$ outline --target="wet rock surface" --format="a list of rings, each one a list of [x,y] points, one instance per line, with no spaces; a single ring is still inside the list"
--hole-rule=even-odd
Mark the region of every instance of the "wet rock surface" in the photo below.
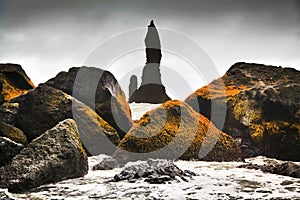
[[[12,192],[21,192],[44,184],[51,183],[71,178],[74,178],[83,176],[87,173],[88,169],[87,156],[82,146],[76,124],[73,120],[68,119],[61,122],[53,128],[47,131],[39,137],[35,139],[16,156],[12,160],[9,164],[0,168],[0,188],[7,188]]]
[[[110,72],[103,70],[99,68],[87,67],[74,67],[70,68],[68,72],[61,72],[55,77],[47,81],[45,84],[52,87],[59,89],[72,96],[85,104],[95,110],[97,114],[111,125],[118,133],[120,138],[123,138],[127,131],[131,128],[133,124],[131,118],[131,113],[129,105],[126,99],[125,95],[118,82],[115,78]]]
[[[240,167],[238,168],[244,168],[249,169],[260,170],[264,172],[281,175],[288,176],[295,178],[300,178],[300,165],[289,161],[290,162],[278,162],[261,165],[250,163],[238,166]]]
[[[236,63],[226,72],[224,76],[211,82],[210,84],[201,88],[187,98],[185,101],[196,110],[210,119],[213,112],[216,114],[213,122],[217,127],[240,141],[241,148],[245,157],[252,157],[262,155],[283,160],[287,160],[300,161],[300,156],[299,152],[300,146],[300,140],[299,136],[300,128],[300,72],[291,68],[284,68],[251,63]],[[222,112],[222,106],[226,108],[226,112]],[[224,124],[221,117],[225,117],[225,122]],[[215,106],[212,112],[212,103]]]
[[[161,184],[170,183],[173,181],[181,182],[179,181],[182,180],[186,182],[194,176],[198,176],[194,172],[187,170],[182,170],[175,165],[172,161],[162,160],[149,159],[144,163],[127,166],[122,170],[120,174],[116,174],[112,180],[109,181],[115,182],[127,180],[127,181],[132,183],[137,181],[142,180],[151,184]]]

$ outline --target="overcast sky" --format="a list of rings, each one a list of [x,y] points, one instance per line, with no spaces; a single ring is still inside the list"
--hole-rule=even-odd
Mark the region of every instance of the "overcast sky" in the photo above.
[[[93,65],[104,68],[101,63],[89,62],[90,55],[101,48],[104,41],[117,34],[138,28],[144,28],[134,34],[140,33],[141,37],[136,36],[136,42],[142,48],[147,25],[153,18],[161,35],[162,48],[170,51],[163,52],[162,69],[163,82],[173,84],[168,90],[181,90],[179,80],[183,74],[179,69],[172,74],[172,69],[186,68],[186,73],[193,74],[187,57],[199,57],[199,51],[191,49],[188,56],[171,54],[173,49],[168,46],[168,32],[162,30],[170,30],[185,35],[200,46],[214,64],[220,75],[224,74],[229,67],[236,62],[252,62],[287,67],[292,67],[300,70],[300,1],[294,0],[242,0],[172,1],[161,1],[123,0],[117,1],[109,0],[51,0],[47,1],[39,0],[0,0],[0,63],[20,63],[36,85],[49,79],[62,70],[66,70],[72,66]],[[135,73],[141,72],[145,59],[144,50],[140,49],[125,55],[112,55],[119,58],[114,60],[111,70],[120,80],[124,86],[129,82],[124,81],[130,77],[130,70]],[[199,83],[194,80],[191,87],[178,95],[173,92],[174,97],[183,98],[192,90],[199,88],[204,81],[199,79]],[[179,38],[174,44],[182,47],[188,44]],[[126,48],[128,44],[124,42],[117,45],[121,45]],[[125,77],[118,72],[128,72]],[[128,66],[135,66],[134,70]],[[182,78],[189,80],[189,76]],[[179,57],[184,56],[186,60]]]

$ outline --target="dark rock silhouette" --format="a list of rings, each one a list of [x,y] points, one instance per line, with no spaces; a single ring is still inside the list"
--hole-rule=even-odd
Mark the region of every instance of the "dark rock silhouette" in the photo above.
[[[130,79],[129,90],[129,100],[132,95],[137,89],[138,82],[137,81],[137,77],[134,75],[132,75]]]
[[[12,192],[20,192],[43,185],[71,178],[83,177],[88,171],[88,161],[87,156],[82,146],[76,124],[74,120],[66,119],[58,124],[53,128],[47,131],[37,138],[33,140],[30,144],[20,151],[20,153],[14,157],[10,163],[0,168],[0,188],[6,188]]]
[[[0,93],[1,91],[0,98],[0,104],[4,102],[7,102],[17,96],[24,94],[35,87],[34,85],[20,65],[16,64],[0,64],[0,83],[1,81],[0,88]]]
[[[97,114],[112,126],[118,133],[120,138],[123,138],[125,134],[129,131],[133,124],[131,118],[131,111],[124,93],[118,82],[115,78],[110,72],[103,70],[99,68],[89,67],[71,67],[68,72],[61,72],[55,77],[49,80],[44,84],[58,89],[74,97],[88,106],[95,110]]]
[[[162,58],[160,41],[159,37],[158,32],[154,24],[153,19],[148,26],[148,31],[146,35],[145,41],[146,49],[146,64],[143,70],[141,86],[131,95],[129,97],[129,102],[144,103],[163,103],[171,99],[166,93],[165,88],[162,84],[161,79],[160,66],[161,56]]]
[[[211,101],[217,107],[225,102],[227,104],[226,111],[226,116],[223,131],[241,141],[241,148],[245,157],[251,157],[259,155],[285,160],[300,161],[300,140],[299,136],[300,130],[300,72],[291,68],[284,68],[251,63],[236,63],[228,70],[224,76],[199,89],[187,98],[185,102],[192,106],[196,110],[210,119],[211,117]],[[220,129],[217,115],[215,126]]]

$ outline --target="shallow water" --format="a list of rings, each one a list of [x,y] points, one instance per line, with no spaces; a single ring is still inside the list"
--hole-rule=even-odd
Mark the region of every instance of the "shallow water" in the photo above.
[[[7,192],[7,190],[1,190],[13,199],[114,199],[118,198],[125,199],[215,199],[300,199],[300,179],[265,173],[258,170],[252,170],[235,167],[243,163],[235,162],[225,162],[221,163],[215,162],[189,161],[178,161],[174,163],[182,169],[187,169],[197,173],[199,176],[194,177],[187,182],[181,181],[168,184],[151,184],[141,181],[134,183],[130,183],[126,181],[116,182],[106,182],[123,169],[117,168],[113,170],[101,171],[91,171],[84,177],[70,180],[62,181],[56,184],[50,184],[34,190],[26,194],[12,194]],[[273,160],[263,157],[247,159],[247,162],[262,164]],[[106,156],[104,155],[89,157],[89,167],[93,166]]]

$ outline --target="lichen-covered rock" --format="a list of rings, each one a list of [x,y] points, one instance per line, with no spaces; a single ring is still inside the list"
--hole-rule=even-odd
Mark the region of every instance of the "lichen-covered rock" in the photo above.
[[[0,136],[6,137],[17,143],[26,144],[27,144],[27,138],[23,131],[2,121],[0,119]]]
[[[250,157],[260,155],[272,157],[285,160],[293,160],[300,161],[300,96],[300,72],[295,69],[244,63],[237,63],[228,70],[224,76],[201,88],[187,98],[185,102],[192,106],[196,110],[210,119],[212,115],[211,110],[212,101],[216,106],[226,103],[226,116],[223,131],[237,139],[241,142],[241,148],[245,157]],[[218,115],[215,123],[216,127],[221,128],[223,124],[218,122]]]
[[[17,96],[24,94],[35,87],[34,85],[20,65],[14,64],[0,64],[0,81],[2,85],[1,96],[3,96],[3,102],[7,102]]]
[[[13,141],[8,138],[0,136],[0,166],[2,166],[8,164],[14,156],[15,156],[22,150],[24,146],[21,144],[17,143]]]
[[[19,109],[15,117],[15,126],[21,129],[26,134],[29,141],[41,135],[42,133],[51,128],[64,119],[71,118],[75,120],[79,130],[81,139],[86,150],[89,155],[108,154],[113,154],[115,147],[119,142],[119,137],[116,131],[105,121],[95,113],[92,109],[69,95],[55,88],[42,84],[25,95],[16,98],[12,101],[19,103]]]
[[[131,113],[130,108],[123,91],[114,76],[109,72],[98,68],[88,67],[74,67],[70,68],[68,72],[61,72],[55,77],[49,80],[44,84],[61,90],[77,99],[90,107],[95,110],[97,114],[110,124],[118,133],[121,138],[125,137],[124,136],[133,125],[131,118]]]
[[[146,113],[138,122],[126,135],[121,141],[113,157],[119,160],[144,160],[150,158],[176,159],[178,158],[186,160],[197,159],[209,161],[235,161],[241,159],[235,140],[230,136],[218,130],[207,118],[193,110],[191,107],[184,103],[177,100],[172,100],[163,104],[158,108]]]
[[[60,123],[50,130],[47,131],[39,137],[35,139],[15,157],[12,160],[9,164],[0,168],[0,187],[8,188],[12,192],[20,192],[46,184],[55,182],[71,178],[81,177],[87,174],[88,168],[87,156],[82,146],[76,124],[73,120],[67,119]]]

